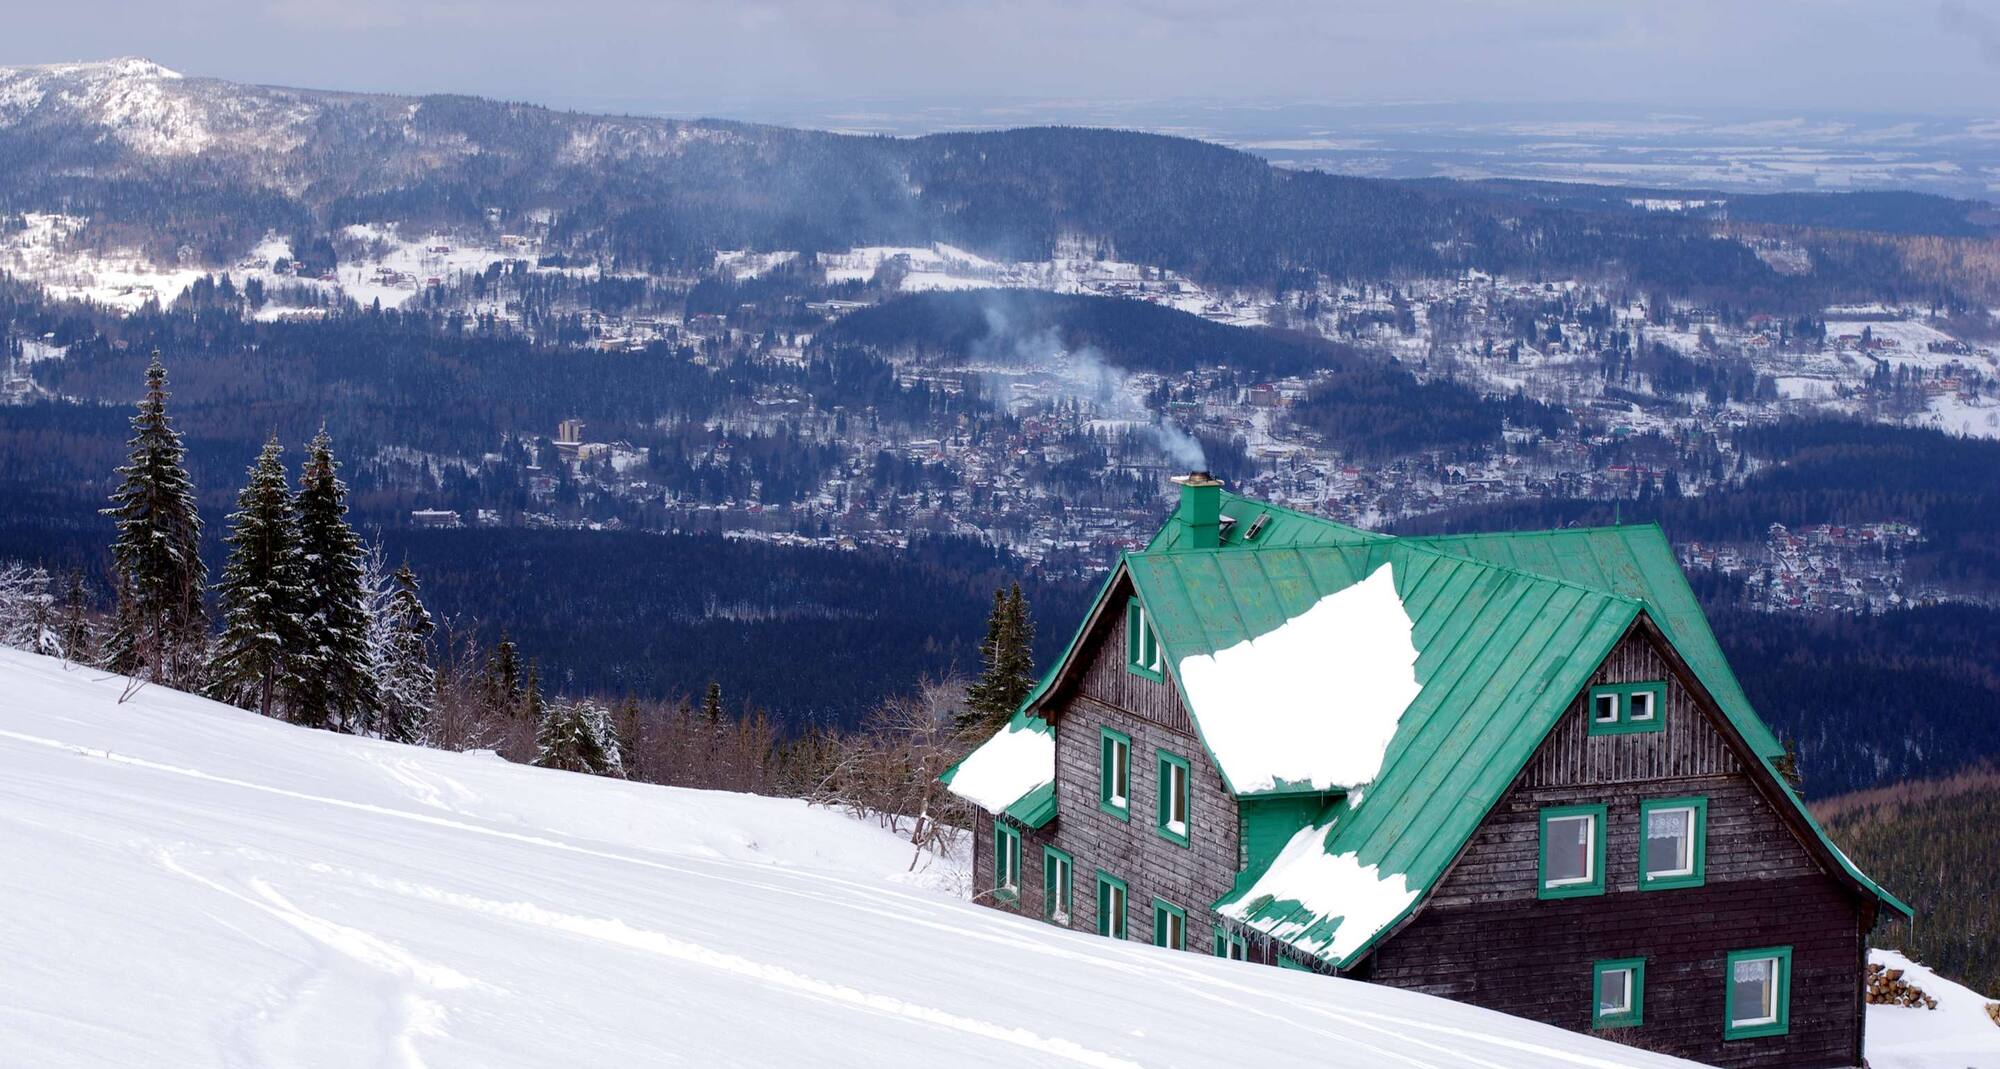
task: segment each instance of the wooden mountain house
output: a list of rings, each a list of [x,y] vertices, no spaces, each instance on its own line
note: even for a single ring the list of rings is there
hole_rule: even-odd
[[[1739,688],[1660,529],[1650,526],[1408,538],[1372,534],[1237,496],[1200,472],[1183,480],[1179,508],[1144,550],[1124,556],[1066,652],[1004,729],[946,775],[951,789],[979,809],[974,868],[981,902],[1089,933],[1406,987],[1727,1067],[1860,1066],[1866,937],[1884,911],[1910,912],[1831,844],[1773,765],[1783,752]]]

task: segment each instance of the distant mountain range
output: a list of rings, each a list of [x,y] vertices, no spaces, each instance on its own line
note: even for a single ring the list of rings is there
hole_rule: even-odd
[[[836,134],[723,121],[588,115],[460,96],[414,97],[251,86],[179,74],[140,58],[0,70],[0,212],[60,211],[92,218],[97,240],[135,243],[184,263],[226,265],[273,231],[302,249],[346,224],[400,222],[436,228],[544,226],[550,250],[591,255],[625,271],[706,270],[721,249],[820,250],[944,241],[988,255],[1038,260],[1064,242],[1215,283],[1278,286],[1315,276],[1350,278],[1484,271],[1626,272],[1636,284],[1687,291],[1796,293],[1801,302],[1895,284],[1910,289],[1936,280],[1845,254],[1814,257],[1807,281],[1761,260],[1746,243],[1716,232],[1730,222],[1987,239],[2000,230],[1990,205],[1916,194],[1752,196],[1502,182],[1388,181],[1281,168],[1251,154],[1180,137],[1058,127],[900,138]]]

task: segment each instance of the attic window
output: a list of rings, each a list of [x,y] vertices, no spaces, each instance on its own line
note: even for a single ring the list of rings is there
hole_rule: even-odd
[[[1606,684],[1591,687],[1589,693],[1589,735],[1612,735],[1663,731],[1666,726],[1665,708],[1666,684],[1663,680],[1641,682]]]
[[[1157,681],[1162,680],[1162,656],[1152,621],[1144,606],[1136,597],[1128,601],[1127,618],[1127,667],[1133,673]]]

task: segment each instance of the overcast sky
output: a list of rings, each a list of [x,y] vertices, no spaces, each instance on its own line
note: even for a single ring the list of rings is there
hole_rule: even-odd
[[[297,86],[411,92],[453,91],[572,107],[716,114],[745,101],[1013,98],[1288,100],[1371,103],[1398,101],[1586,102],[1955,114],[2000,112],[2000,0],[1642,0],[1521,0],[1481,3],[1464,0],[1244,0],[1236,5],[1189,0],[785,0],[703,4],[657,0],[157,0],[9,0],[0,65],[142,55],[191,74]]]

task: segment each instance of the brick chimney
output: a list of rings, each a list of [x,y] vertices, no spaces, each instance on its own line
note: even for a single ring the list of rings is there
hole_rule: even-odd
[[[1180,497],[1176,518],[1184,525],[1187,535],[1185,545],[1190,548],[1216,548],[1220,542],[1220,506],[1222,482],[1206,471],[1193,471],[1184,476],[1175,477],[1172,481],[1180,486]]]

